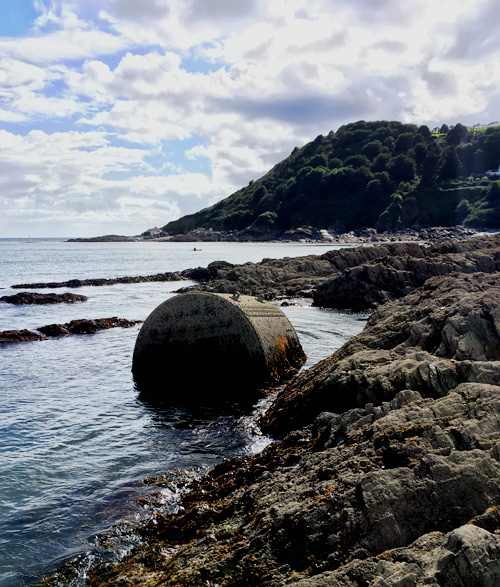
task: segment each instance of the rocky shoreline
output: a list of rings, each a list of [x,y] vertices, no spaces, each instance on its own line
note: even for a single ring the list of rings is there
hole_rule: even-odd
[[[144,242],[149,241],[160,242],[294,242],[347,243],[374,243],[404,241],[427,241],[447,239],[472,237],[478,233],[475,229],[467,228],[461,225],[450,227],[416,227],[403,230],[385,231],[379,231],[374,228],[360,229],[348,232],[337,232],[331,229],[320,229],[310,226],[306,226],[283,232],[273,232],[247,229],[241,230],[221,231],[198,229],[182,234],[171,234],[156,227],[149,229],[142,234],[133,236],[117,235],[107,235],[85,238],[71,238],[66,242]]]
[[[329,257],[297,262],[295,274],[309,270],[308,281],[315,291],[323,290],[316,303],[344,306],[349,295],[338,286],[341,275],[352,292],[354,282],[363,284],[354,303],[356,307],[365,291],[375,292],[367,305],[374,308],[364,330],[331,356],[298,375],[281,390],[259,423],[263,430],[277,439],[258,455],[228,459],[191,484],[180,497],[174,514],[151,502],[152,518],[138,530],[142,540],[120,562],[95,564],[87,573],[87,583],[96,587],[166,585],[188,587],[396,587],[424,585],[447,587],[493,587],[500,584],[500,242],[499,236],[441,243],[426,248],[416,244],[331,251]],[[226,282],[246,294],[253,287],[249,277],[259,267],[267,276],[266,288],[278,278],[266,265],[252,264],[252,268],[214,266],[202,286],[217,287]],[[79,565],[64,565],[45,585],[60,585],[70,581]],[[174,480],[150,480],[176,489]]]

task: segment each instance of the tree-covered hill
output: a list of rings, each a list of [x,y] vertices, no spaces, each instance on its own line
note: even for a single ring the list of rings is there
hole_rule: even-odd
[[[305,226],[343,231],[368,227],[390,230],[413,226],[450,226],[460,224],[477,228],[499,228],[500,221],[500,177],[485,173],[489,170],[497,170],[500,164],[500,125],[481,128],[468,128],[459,123],[449,129],[446,125],[432,132],[428,127],[385,121],[369,122],[361,121],[343,126],[325,136],[319,135],[315,140],[300,148],[295,148],[291,155],[258,180],[210,207],[167,224],[162,230],[174,234],[186,233],[195,229],[272,231],[284,231]]]

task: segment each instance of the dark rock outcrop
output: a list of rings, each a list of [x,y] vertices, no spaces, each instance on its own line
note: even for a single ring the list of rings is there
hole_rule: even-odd
[[[485,272],[490,273],[500,271],[500,237],[493,237],[441,243],[428,247],[410,248],[390,256],[385,255],[345,269],[342,273],[333,277],[316,288],[314,292],[314,304],[321,307],[342,308],[365,310],[402,296],[425,283],[431,277],[458,272],[464,273]]]
[[[365,310],[407,294],[431,277],[452,273],[495,272],[500,270],[500,235],[458,241],[438,242],[430,246],[412,242],[352,247],[332,250],[320,256],[314,255],[296,258],[265,259],[259,263],[247,263],[240,265],[219,261],[209,264],[207,268],[196,268],[183,271],[182,276],[199,282],[196,286],[182,289],[178,291],[202,291],[228,293],[238,292],[256,296],[263,295],[267,300],[283,297],[313,297],[316,306],[360,310]]]
[[[83,302],[89,300],[86,296],[70,293],[56,294],[54,293],[44,294],[28,292],[22,292],[14,295],[0,297],[0,301],[13,304],[37,304],[41,305],[50,304]]]
[[[87,573],[92,586],[157,585],[240,587],[360,587],[429,585],[494,587],[500,580],[500,274],[475,272],[435,277],[399,300],[386,303],[372,314],[364,331],[324,361],[300,374],[280,392],[261,422],[267,431],[287,435],[280,441],[272,443],[258,455],[226,460],[191,485],[191,490],[183,494],[176,514],[159,508],[153,519],[139,530],[144,541],[122,560],[109,565],[99,564]]]
[[[311,255],[297,258],[265,259],[258,263],[248,263],[236,265],[222,261],[213,262],[206,268],[189,269],[182,272],[183,277],[202,282],[195,286],[179,291],[204,291],[226,293],[239,292],[254,296],[263,295],[268,299],[287,296],[311,297],[313,289],[318,285],[347,269],[383,257],[397,255],[422,255],[422,246],[415,243],[396,243],[386,245],[355,247],[349,247],[329,251],[322,255]]]
[[[122,318],[112,317],[113,318],[89,319],[77,319],[65,324],[53,324],[41,327],[36,330],[47,336],[59,336],[67,334],[92,334],[101,330],[117,327],[132,327],[142,321],[133,321]]]
[[[306,424],[322,410],[339,412],[371,402],[375,403],[390,400],[401,390],[414,389],[429,397],[440,397],[461,383],[475,381],[500,385],[500,273],[490,274],[477,273],[468,275],[458,274],[431,279],[421,288],[399,300],[382,306],[371,315],[363,332],[349,341],[336,353],[305,372],[283,391],[263,419],[262,424],[266,431],[280,434]]]
[[[12,285],[12,289],[27,289],[31,288],[35,289],[60,288],[65,287],[72,288],[76,288],[84,286],[102,286],[120,284],[128,284],[148,282],[179,281],[184,279],[179,273],[173,272],[168,272],[146,276],[123,277],[107,279],[103,278],[85,279],[86,280],[74,279],[63,282],[52,282],[30,283]]]
[[[0,343],[34,341],[41,340],[45,340],[49,337],[58,337],[66,335],[79,334],[92,334],[101,330],[117,327],[131,327],[141,322],[137,320],[133,321],[122,318],[112,317],[113,318],[90,319],[84,319],[74,320],[68,323],[62,324],[53,324],[40,327],[35,331],[25,330],[16,330],[0,332]]]
[[[17,342],[23,342],[43,340],[45,339],[45,337],[35,332],[25,329],[21,330],[16,330],[0,331],[0,344],[6,343]]]

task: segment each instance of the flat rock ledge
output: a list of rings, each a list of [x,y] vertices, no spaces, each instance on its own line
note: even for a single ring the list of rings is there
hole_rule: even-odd
[[[142,321],[123,319],[125,318],[111,317],[113,318],[89,319],[79,319],[63,324],[53,324],[40,327],[33,331],[25,329],[21,330],[0,331],[0,343],[23,342],[45,340],[49,337],[57,337],[76,334],[92,334],[102,330],[117,327],[131,327],[142,322]]]
[[[150,520],[137,529],[142,540],[120,561],[97,563],[87,571],[88,583],[96,587],[169,585],[187,587],[419,587],[493,587],[500,584],[500,273],[472,272],[433,277],[397,301],[388,302],[373,312],[363,332],[349,341],[332,356],[300,374],[282,389],[260,423],[266,432],[282,436],[257,455],[227,459],[197,480],[181,496],[175,512],[151,501]],[[78,563],[61,568],[45,585],[63,585],[77,571]],[[175,494],[175,481],[164,479],[160,485],[169,484]]]
[[[72,288],[76,288],[84,286],[103,286],[119,284],[128,284],[150,282],[179,281],[185,279],[180,273],[172,272],[167,272],[145,276],[130,276],[106,279],[107,278],[93,278],[81,280],[79,279],[73,279],[62,282],[45,282],[33,283],[17,284],[10,286],[14,289],[52,289],[65,287]]]
[[[77,294],[69,293],[58,294],[54,293],[45,294],[28,292],[22,292],[17,294],[0,297],[0,300],[7,303],[19,305],[24,304],[33,304],[42,305],[62,303],[72,303],[83,302],[89,300],[86,296]]]

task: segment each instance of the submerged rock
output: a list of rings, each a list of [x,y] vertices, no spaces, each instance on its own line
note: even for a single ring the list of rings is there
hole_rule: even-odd
[[[60,336],[68,334],[92,334],[101,330],[117,327],[124,327],[129,328],[141,322],[142,321],[133,321],[122,318],[113,317],[111,318],[89,319],[77,319],[65,324],[53,324],[37,328],[37,330],[48,336]]]
[[[171,272],[163,273],[146,276],[130,276],[106,279],[107,278],[79,279],[74,279],[62,282],[52,282],[30,283],[12,285],[12,289],[27,289],[31,288],[35,289],[60,288],[64,287],[75,288],[86,286],[105,286],[119,284],[127,284],[151,282],[178,281],[184,279],[179,273]]]

